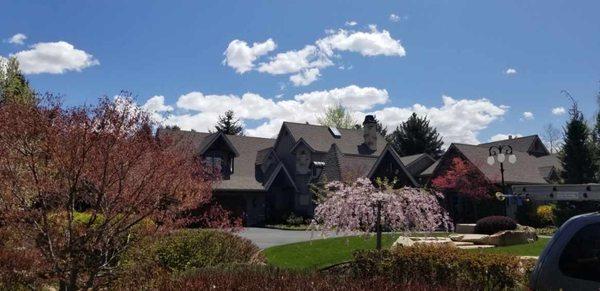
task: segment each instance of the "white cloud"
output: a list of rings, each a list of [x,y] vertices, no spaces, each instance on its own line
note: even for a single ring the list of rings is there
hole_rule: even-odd
[[[8,39],[8,43],[22,45],[27,38],[26,34],[18,33]]]
[[[513,68],[510,68],[506,69],[504,73],[507,75],[512,75],[517,74],[517,70]]]
[[[442,98],[443,103],[441,107],[427,107],[420,104],[416,104],[410,107],[401,108],[397,107],[388,107],[378,111],[372,112],[380,120],[390,128],[394,128],[404,121],[414,112],[421,116],[426,116],[431,120],[431,125],[436,127],[446,143],[454,142],[475,144],[480,142],[477,138],[477,134],[491,123],[505,114],[508,108],[507,106],[493,104],[492,102],[484,98],[478,99],[463,99],[457,100],[451,97],[443,95]]]
[[[149,112],[169,112],[174,110],[174,108],[173,107],[169,105],[165,105],[165,100],[164,96],[160,95],[156,95],[148,99],[144,105],[141,105],[143,109]]]
[[[290,76],[290,81],[296,86],[304,86],[308,85],[317,80],[320,75],[320,72],[318,68],[310,68],[312,69],[304,70],[297,74]]]
[[[566,109],[563,107],[556,107],[552,109],[552,114],[557,115],[564,115],[566,113]]]
[[[288,51],[284,53],[279,53],[273,57],[271,57],[269,62],[260,64],[257,70],[260,72],[267,73],[274,75],[287,74],[296,73],[311,68],[322,68],[330,66],[333,64],[328,58],[319,53],[318,48],[312,45],[306,45],[303,49],[296,51]]]
[[[346,21],[345,24],[347,26],[356,26],[358,23],[355,21]]]
[[[271,39],[261,43],[253,43],[252,48],[244,41],[236,39],[231,41],[224,53],[225,57],[223,63],[235,69],[237,73],[241,74],[251,70],[254,66],[254,61],[258,58],[272,51],[276,48],[275,42]]]
[[[68,71],[80,71],[85,68],[100,64],[99,61],[85,51],[77,49],[68,42],[59,41],[55,42],[39,43],[32,45],[30,49],[18,52],[12,55],[19,61],[20,67],[23,73],[28,74],[38,74],[42,73],[61,74]]]
[[[348,51],[358,53],[364,56],[405,56],[406,52],[400,41],[392,38],[389,32],[385,30],[379,31],[375,25],[370,25],[370,31],[350,31],[342,29],[336,31],[326,30],[327,36],[318,40],[313,44],[306,45],[302,49],[283,52],[270,57],[268,61],[260,63],[255,70],[273,75],[282,75],[293,74],[289,79],[296,86],[306,86],[317,80],[321,73],[321,69],[335,65],[334,60],[342,57],[335,52]],[[226,58],[223,62],[234,68],[239,74],[254,69],[254,62],[259,56],[267,54],[276,47],[270,38],[267,42],[249,47],[246,42],[239,40],[232,41],[225,52]],[[263,45],[259,51],[260,55],[254,53],[253,48]],[[271,40],[272,45],[264,45]]]
[[[379,31],[376,26],[372,25],[371,24],[369,32],[363,32],[359,31],[355,32],[339,29],[335,34],[331,34],[324,38],[319,40],[316,42],[318,46],[323,52],[329,56],[333,55],[334,51],[349,51],[359,53],[364,56],[376,56],[380,55],[391,56],[397,56],[401,57],[406,55],[406,52],[399,40],[393,39],[388,31],[386,30]]]
[[[392,22],[399,22],[401,19],[401,17],[393,13],[391,15],[390,13],[389,20]]]
[[[259,125],[252,128],[246,128],[246,134],[253,136],[271,137],[276,135],[283,121],[317,123],[318,116],[322,114],[328,106],[340,104],[346,106],[357,120],[361,120],[367,114],[375,114],[389,129],[393,129],[410,116],[414,112],[421,116],[427,116],[443,137],[447,144],[453,142],[478,143],[477,134],[491,123],[504,115],[508,107],[494,104],[486,99],[457,99],[447,96],[442,96],[442,104],[438,107],[429,107],[419,104],[406,107],[392,107],[376,108],[388,103],[390,99],[387,90],[371,87],[361,87],[353,85],[346,87],[320,91],[309,92],[295,95],[293,99],[285,100],[276,98],[266,98],[254,93],[247,93],[240,95],[213,95],[200,92],[193,92],[180,96],[176,104],[180,112],[177,116],[172,114],[164,119],[166,124],[177,125],[184,129],[194,129],[200,131],[206,131],[212,128],[217,119],[218,115],[231,108],[242,121],[260,121]]]
[[[488,140],[491,142],[502,140],[506,140],[506,139],[518,137],[522,137],[522,135],[520,134],[497,134],[493,136]]]
[[[531,112],[525,111],[527,112],[523,112],[523,119],[528,120],[533,120],[534,118],[534,114]]]

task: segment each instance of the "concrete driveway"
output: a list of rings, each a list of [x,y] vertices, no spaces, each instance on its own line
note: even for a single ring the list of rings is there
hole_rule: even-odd
[[[308,241],[311,240],[311,231],[303,231],[283,230],[263,228],[247,227],[237,235],[249,239],[260,248],[263,249],[274,246],[298,242]],[[319,239],[323,238],[321,232],[315,231],[312,234],[312,239]],[[338,235],[331,233],[324,237],[327,238],[345,235]]]

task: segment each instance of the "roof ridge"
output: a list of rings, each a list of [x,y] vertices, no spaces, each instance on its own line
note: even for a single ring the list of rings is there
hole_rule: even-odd
[[[537,134],[532,134],[530,135],[518,137],[513,137],[510,139],[503,139],[495,141],[494,141],[483,143],[478,144],[480,145],[488,144],[492,143],[496,143],[496,142],[512,140],[528,138],[533,137],[538,137],[539,139],[539,135]]]

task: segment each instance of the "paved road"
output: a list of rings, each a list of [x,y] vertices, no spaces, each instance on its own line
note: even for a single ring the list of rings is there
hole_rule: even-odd
[[[248,227],[239,233],[239,235],[250,240],[256,244],[259,248],[264,249],[273,246],[286,244],[311,240],[311,231],[300,231],[284,230],[261,228]],[[321,232],[314,231],[312,234],[312,239],[322,239]],[[330,237],[343,236],[341,235],[336,235],[333,233],[326,236],[326,237]]]

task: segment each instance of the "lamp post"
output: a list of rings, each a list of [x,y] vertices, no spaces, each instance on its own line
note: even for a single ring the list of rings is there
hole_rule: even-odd
[[[491,146],[489,149],[489,155],[487,159],[487,163],[492,166],[495,162],[497,160],[500,164],[501,179],[502,191],[505,192],[504,169],[503,164],[508,155],[508,162],[512,164],[516,163],[517,157],[513,153],[512,147],[509,145],[498,145],[496,146]]]

